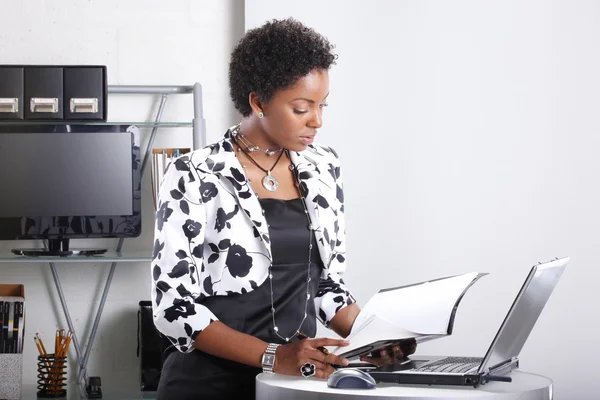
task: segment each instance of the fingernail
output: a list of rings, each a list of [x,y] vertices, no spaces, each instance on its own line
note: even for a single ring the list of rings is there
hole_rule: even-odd
[[[342,364],[343,366],[347,366],[349,364],[349,360],[347,359],[343,359]]]
[[[395,346],[393,349],[393,351],[397,352],[400,351],[400,347],[399,346]]]
[[[343,340],[342,341],[342,345],[349,345],[350,343],[350,341],[346,339],[345,339]]]

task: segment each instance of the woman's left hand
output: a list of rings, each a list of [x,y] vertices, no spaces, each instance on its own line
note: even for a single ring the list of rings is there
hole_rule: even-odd
[[[393,344],[383,349],[372,352],[370,356],[364,356],[360,357],[361,361],[367,362],[377,366],[382,366],[394,363],[403,360],[411,354],[415,353],[416,347],[416,340],[408,340]]]

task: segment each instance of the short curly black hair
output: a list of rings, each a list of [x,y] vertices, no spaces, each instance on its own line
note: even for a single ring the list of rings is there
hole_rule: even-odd
[[[307,27],[300,22],[292,18],[281,20],[273,20],[260,27],[249,30],[246,34],[238,43],[232,52],[229,67],[229,77],[230,95],[237,110],[245,117],[249,116],[252,111],[248,101],[250,92],[255,92],[261,102],[268,102],[277,91],[291,86],[300,78],[308,74],[315,69],[329,69],[335,62],[337,55],[333,53],[334,46],[324,37],[312,29]]]

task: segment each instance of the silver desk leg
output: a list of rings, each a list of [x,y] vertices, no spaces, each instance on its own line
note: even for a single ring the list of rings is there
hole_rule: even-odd
[[[87,383],[87,364],[92,346],[96,336],[97,330],[112,281],[116,267],[117,262],[113,262],[110,269],[98,309],[94,321],[91,333],[90,334],[83,358],[80,358],[80,367],[77,380],[78,385],[84,376]],[[123,237],[119,241],[117,248],[117,252],[120,252],[123,244]]]
[[[54,281],[59,297],[68,326],[69,330],[72,332],[72,340],[75,349],[80,371],[82,367],[80,363],[81,359],[81,350],[77,336],[70,315],[69,311],[58,275],[56,268],[54,263],[49,263]]]

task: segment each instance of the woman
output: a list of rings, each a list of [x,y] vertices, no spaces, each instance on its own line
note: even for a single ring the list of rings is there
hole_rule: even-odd
[[[153,268],[153,300],[155,325],[174,345],[167,351],[158,392],[158,399],[254,398],[255,378],[261,371],[326,379],[334,370],[332,364],[347,365],[348,360],[333,354],[325,354],[319,346],[344,346],[348,341],[328,338],[305,339],[316,335],[316,318],[344,338],[348,335],[359,309],[341,277],[345,269],[344,204],[339,160],[331,148],[312,144],[322,123],[322,116],[329,92],[328,70],[334,62],[333,46],[323,37],[293,19],[270,22],[246,33],[232,53],[229,74],[231,98],[243,118],[241,123],[229,129],[222,140],[208,147],[183,156],[170,165],[162,184],[156,222]],[[396,345],[392,352],[383,352],[378,364],[387,363],[404,355]]]

